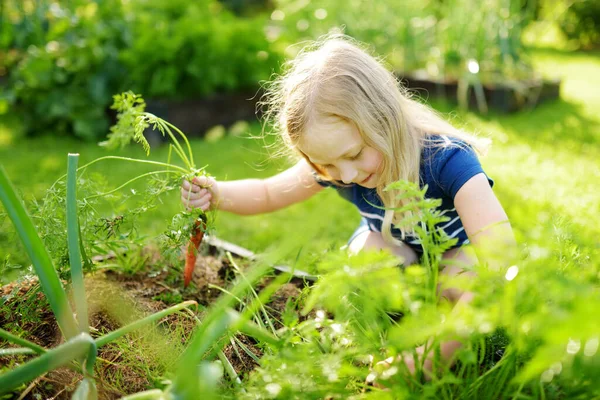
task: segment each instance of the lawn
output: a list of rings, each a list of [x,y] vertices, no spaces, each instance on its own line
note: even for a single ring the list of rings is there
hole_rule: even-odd
[[[562,77],[561,99],[514,115],[484,115],[453,111],[452,105],[436,101],[431,104],[462,127],[494,140],[490,154],[481,160],[487,173],[495,180],[494,189],[509,216],[525,258],[506,272],[479,268],[477,280],[460,281],[476,294],[473,303],[450,312],[444,305],[419,301],[427,268],[411,267],[401,274],[395,263],[382,268],[385,255],[367,254],[351,258],[335,252],[323,253],[343,245],[360,219],[352,206],[328,189],[306,202],[269,215],[247,217],[219,214],[215,226],[217,236],[258,252],[286,248],[282,261],[310,271],[318,267],[322,274],[308,296],[310,305],[328,310],[331,316],[313,308],[316,313],[301,323],[284,296],[280,317],[285,326],[278,332],[285,348],[277,351],[266,347],[259,367],[243,379],[248,393],[265,393],[282,385],[298,394],[308,387],[316,398],[322,398],[337,385],[337,393],[359,393],[372,367],[358,364],[354,356],[382,353],[382,348],[411,349],[435,335],[446,337],[463,336],[469,343],[458,354],[461,370],[447,371],[438,381],[411,388],[416,394],[452,398],[454,392],[465,398],[500,398],[503,390],[514,398],[561,398],[596,394],[598,332],[593,320],[598,304],[600,209],[595,183],[600,180],[600,117],[594,113],[600,108],[600,95],[591,88],[600,87],[600,54],[538,49],[532,51],[536,68],[548,77]],[[81,153],[80,165],[107,154],[144,158],[143,150],[134,146],[112,153],[96,145],[50,136],[27,140],[19,135],[19,122],[5,115],[0,122],[0,161],[28,204],[40,198],[56,179],[65,174],[68,151]],[[192,140],[196,161],[219,179],[261,178],[283,170],[289,163],[284,159],[273,159],[274,151],[265,149],[261,140],[231,135],[216,141]],[[134,296],[143,306],[156,273],[163,275],[152,290],[151,299],[169,304],[193,297],[200,287],[184,289],[162,263],[150,273],[128,275],[133,287],[146,283]],[[178,191],[173,191],[139,221],[138,233],[151,239],[167,229],[172,216],[181,210]],[[7,218],[0,219],[0,260],[5,260],[2,280],[9,281],[24,271],[10,266],[27,263]],[[88,169],[88,176],[96,172],[103,174],[109,187],[115,187],[149,168],[111,160]],[[154,371],[132,371],[133,376],[145,375],[148,379],[139,388],[157,387],[158,377],[172,368],[169,364]],[[509,346],[503,341],[501,357],[490,362],[488,341],[498,337],[509,338]],[[378,318],[395,305],[403,307],[404,319],[396,325]],[[225,314],[220,307],[200,323],[200,332],[210,332],[211,323]],[[100,209],[108,218],[118,215],[129,203],[113,203]],[[149,158],[164,161],[168,155],[167,147],[155,147]],[[178,334],[176,354],[194,327],[193,321],[189,330]],[[136,360],[124,361],[128,366],[146,366],[136,354]],[[208,292],[226,283],[204,282]],[[134,355],[131,342],[118,354]],[[138,182],[127,191],[142,191],[146,184]],[[260,124],[250,124],[250,134],[259,134]],[[177,328],[185,322],[177,320],[170,327]],[[340,340],[356,340],[351,347]],[[99,357],[113,357],[110,349]],[[15,312],[6,314],[18,323]],[[264,321],[278,320],[265,315]],[[435,282],[430,288],[435,298]]]

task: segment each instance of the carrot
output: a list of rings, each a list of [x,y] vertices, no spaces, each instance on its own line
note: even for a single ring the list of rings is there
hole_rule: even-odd
[[[187,287],[191,281],[197,257],[199,247],[202,241],[206,227],[206,217],[202,214],[195,222],[188,245],[185,264],[184,271],[184,287]]]

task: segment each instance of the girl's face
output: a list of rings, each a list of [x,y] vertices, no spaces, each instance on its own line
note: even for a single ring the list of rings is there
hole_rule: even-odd
[[[299,141],[298,148],[311,162],[324,168],[331,177],[346,184],[354,183],[367,188],[375,188],[378,181],[383,159],[383,155],[377,150],[367,145],[362,138],[356,126],[352,123],[337,117],[321,117],[311,124]]]

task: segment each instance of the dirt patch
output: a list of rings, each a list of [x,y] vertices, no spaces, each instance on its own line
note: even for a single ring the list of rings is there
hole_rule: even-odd
[[[236,275],[228,260],[213,256],[198,257],[193,277],[193,284],[184,290],[181,275],[168,269],[156,268],[159,257],[149,257],[150,262],[146,271],[141,270],[134,274],[124,274],[117,271],[107,270],[85,276],[91,336],[97,337],[117,329],[127,323],[186,300],[195,300],[203,306],[210,306],[222,293],[221,288],[227,288]],[[163,318],[159,322],[124,337],[99,349],[95,372],[100,399],[113,399],[154,387],[155,381],[151,378],[164,376],[176,362],[196,328],[196,318],[186,313],[181,312]],[[45,348],[52,348],[64,341],[45,297],[35,278],[12,283],[0,288],[0,326]],[[26,386],[28,391],[25,398],[37,399],[42,398],[69,399],[82,377],[79,373],[68,368],[62,368],[49,373]],[[243,335],[236,335],[222,350],[241,379],[257,366],[257,360],[264,354],[254,340]],[[282,314],[299,298],[303,284],[289,283],[280,288],[272,297],[266,308],[276,329],[281,327]],[[33,357],[21,356],[0,357],[0,369],[12,369]],[[0,348],[16,347],[0,339]],[[271,279],[267,278],[258,287],[265,287]],[[21,393],[14,392],[12,398],[17,399]],[[193,313],[197,314],[199,310],[194,308]]]

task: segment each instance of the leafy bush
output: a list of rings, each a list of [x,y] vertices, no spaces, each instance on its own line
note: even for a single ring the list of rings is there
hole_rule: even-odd
[[[342,29],[354,38],[374,46],[378,54],[388,54],[388,61],[397,70],[410,73],[416,70],[426,70],[432,76],[438,76],[450,79],[459,79],[469,72],[469,60],[478,63],[478,72],[484,82],[495,82],[510,78],[531,77],[532,71],[521,43],[521,29],[535,16],[535,9],[520,0],[490,0],[483,2],[468,0],[431,0],[416,2],[379,2],[375,4],[354,2],[349,7],[346,3],[333,0],[318,2],[298,2],[291,0],[276,0],[277,10],[272,13],[272,35],[288,45],[304,39],[314,38],[330,31]]]
[[[75,0],[66,4],[15,0],[9,0],[1,13],[3,28],[0,32],[0,42],[4,51],[0,50],[0,74],[7,86],[0,90],[0,102],[10,105],[23,116],[28,134],[39,134],[50,131],[54,134],[66,132],[87,140],[96,140],[106,136],[112,114],[108,112],[112,94],[132,88],[148,97],[188,98],[201,96],[216,92],[232,91],[256,86],[260,80],[267,79],[279,60],[277,55],[269,53],[261,16],[244,19],[237,17],[215,0],[205,0],[196,2],[144,0],[120,1]]]
[[[577,40],[582,48],[594,48],[600,46],[600,5],[597,1],[587,0],[577,0],[567,9],[560,23],[561,28],[568,38]]]
[[[77,136],[88,140],[96,138],[107,131],[109,123],[105,110],[111,101],[111,95],[122,83],[126,73],[118,59],[120,50],[125,46],[128,32],[121,1],[113,0],[98,2],[87,0],[77,0],[65,5],[58,3],[36,2],[7,1],[2,21],[13,23],[16,29],[4,31],[1,40],[12,55],[6,62],[9,75],[9,84],[4,95],[24,118],[25,128],[29,134],[50,131],[55,134],[72,132]]]
[[[242,19],[234,15],[215,1],[207,0],[192,2],[181,0],[166,2],[158,0],[141,1],[131,19],[132,43],[123,53],[122,58],[130,72],[131,88],[135,91],[143,92],[148,97],[186,98],[256,86],[260,80],[267,79],[279,60],[276,54],[270,54],[263,30],[264,19],[260,17]]]

